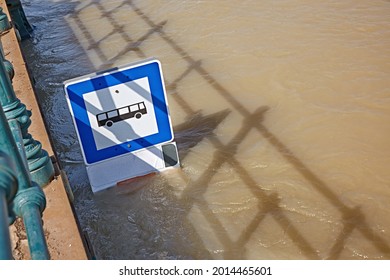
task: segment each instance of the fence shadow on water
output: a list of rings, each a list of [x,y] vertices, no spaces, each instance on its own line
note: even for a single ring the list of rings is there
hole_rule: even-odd
[[[242,259],[246,258],[245,246],[266,217],[271,217],[280,227],[299,250],[304,258],[311,259],[339,259],[352,232],[359,231],[366,240],[371,243],[384,258],[390,258],[390,246],[369,224],[369,219],[358,206],[353,207],[347,206],[327,184],[322,180],[275,135],[266,127],[263,121],[266,117],[267,110],[273,109],[266,106],[260,106],[252,113],[203,66],[201,61],[195,58],[177,43],[176,39],[164,32],[168,21],[156,22],[145,12],[139,8],[136,1],[127,0],[117,1],[114,9],[107,9],[103,0],[92,0],[87,4],[83,5],[70,17],[77,25],[88,44],[87,51],[95,52],[102,62],[100,69],[113,67],[126,54],[132,52],[140,58],[147,58],[147,51],[143,50],[143,44],[152,36],[158,36],[165,43],[165,47],[180,57],[187,65],[186,69],[178,76],[166,82],[172,98],[186,114],[188,121],[175,127],[175,131],[181,159],[184,163],[191,148],[206,138],[212,145],[214,149],[211,159],[203,173],[194,181],[184,172],[180,173],[187,185],[181,196],[176,202],[184,208],[186,216],[196,205],[205,219],[211,226],[214,233],[223,248],[223,259]],[[313,246],[309,236],[305,236],[297,223],[288,216],[281,205],[281,196],[278,192],[266,190],[261,187],[261,182],[256,181],[236,157],[238,148],[251,131],[256,131],[259,137],[266,140],[282,157],[286,161],[335,209],[339,212],[342,226],[338,237],[328,246],[329,250],[325,252]],[[257,200],[257,213],[241,232],[237,238],[233,240],[204,197],[212,179],[224,164],[228,164],[238,176],[250,192]],[[179,85],[189,74],[195,74],[233,108],[220,111],[210,115],[204,115],[193,108],[191,101],[184,98],[179,89]],[[114,15],[124,9],[135,13],[139,21],[149,27],[139,39],[133,39]],[[111,31],[101,38],[95,39],[91,32],[83,21],[81,14],[91,8],[98,10],[102,21],[111,26]],[[240,114],[243,119],[241,126],[226,145],[213,131],[225,120],[232,110]],[[125,43],[122,48],[111,57],[107,56],[103,49],[102,45],[106,39],[114,34],[121,37]],[[197,140],[192,138],[190,142],[185,138],[195,129],[203,130]],[[205,122],[209,124],[206,128],[197,126],[197,121],[200,125]],[[189,226],[193,227],[196,233],[195,226],[188,221]],[[208,254],[209,259],[214,257]],[[202,242],[199,235],[198,240]]]

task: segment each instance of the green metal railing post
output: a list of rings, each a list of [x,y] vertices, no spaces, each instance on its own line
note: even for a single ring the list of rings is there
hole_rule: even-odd
[[[2,221],[6,217],[11,224],[14,220],[15,215],[22,218],[25,226],[29,246],[30,254],[32,259],[49,259],[49,255],[42,223],[42,213],[46,206],[46,201],[45,196],[41,188],[49,183],[54,176],[54,169],[51,160],[46,151],[42,150],[42,145],[38,141],[34,140],[28,132],[28,128],[31,124],[31,111],[27,110],[25,105],[16,97],[11,81],[13,74],[13,67],[9,62],[5,62],[3,51],[0,45],[0,144],[0,148],[15,165],[15,172],[18,183],[18,189],[12,203],[10,199],[11,197],[4,188],[0,187],[0,217]],[[3,251],[0,247],[1,257],[10,258],[9,247],[9,233],[1,227],[1,237],[0,241],[4,243]],[[0,184],[12,186],[12,181],[9,175],[10,171],[2,168],[0,175]],[[4,199],[8,204],[8,208],[5,205]],[[0,28],[1,26],[1,12],[0,14]]]
[[[15,74],[14,69],[12,63],[7,60],[2,61],[4,62],[4,66],[11,82],[12,84],[12,80]]]
[[[54,177],[54,168],[50,158],[47,152],[43,150],[40,142],[33,139],[33,137],[28,132],[28,128],[31,124],[31,111],[27,110],[25,105],[21,103],[19,99],[16,96],[11,83],[10,76],[13,70],[8,66],[8,72],[4,62],[4,57],[2,51],[0,53],[0,102],[8,120],[15,119],[19,121],[24,143],[28,165],[32,180],[42,187],[46,186]]]
[[[26,17],[21,3],[20,0],[6,0],[7,6],[11,17],[13,22],[19,33],[22,39],[30,38],[33,30]]]
[[[49,255],[43,228],[41,215],[46,205],[46,200],[42,189],[35,183],[31,181],[30,174],[27,169],[24,158],[23,144],[19,141],[23,141],[20,135],[19,122],[16,120],[7,121],[5,115],[1,106],[0,107],[0,147],[7,155],[15,165],[15,170],[18,181],[18,190],[13,202],[13,210],[15,214],[23,219],[27,235],[31,257],[33,259],[49,259]],[[15,139],[20,143],[16,143]]]
[[[2,33],[10,29],[11,27],[11,25],[6,14],[4,13],[2,8],[0,6],[0,33]]]
[[[4,152],[0,151],[0,260],[9,260],[13,258],[12,253],[9,231],[9,227],[8,218],[9,220],[8,206],[13,200],[17,190],[17,179],[15,176],[14,169],[12,163]]]

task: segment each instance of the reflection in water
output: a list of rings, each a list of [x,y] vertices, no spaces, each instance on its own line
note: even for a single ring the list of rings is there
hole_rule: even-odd
[[[111,259],[390,259],[390,222],[386,218],[390,211],[389,166],[389,71],[389,3],[384,1],[329,1],[300,5],[294,0],[280,2],[266,1],[205,1],[171,1],[91,0],[76,4],[63,1],[27,1],[26,12],[36,28],[34,39],[23,43],[37,81],[37,87],[60,160],[69,177],[74,192],[76,210],[83,228],[88,234],[98,258]],[[78,163],[80,152],[63,97],[61,82],[66,79],[153,56],[162,61],[174,129],[183,169],[144,178],[92,195],[88,185],[83,165]],[[41,15],[41,5],[51,7]],[[54,24],[56,32],[45,31]]]

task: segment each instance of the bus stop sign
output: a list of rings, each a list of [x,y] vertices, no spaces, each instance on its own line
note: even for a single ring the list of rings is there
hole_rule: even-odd
[[[123,157],[130,154],[133,161],[134,155],[138,155],[142,158],[142,150],[155,151],[155,146],[162,147],[161,144],[173,141],[173,135],[160,61],[153,59],[152,59],[81,77],[64,82],[66,97],[82,150],[84,160],[87,167],[93,167],[94,172],[99,172],[99,166],[115,168],[115,161],[111,159],[120,158],[121,165],[126,161]],[[127,178],[112,178],[113,181]]]

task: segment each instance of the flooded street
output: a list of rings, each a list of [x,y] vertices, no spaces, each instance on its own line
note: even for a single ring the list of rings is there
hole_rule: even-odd
[[[49,0],[23,0],[25,12],[34,29],[33,37],[23,42],[23,49],[36,86],[36,90],[58,158],[67,174],[73,191],[75,209],[82,231],[89,239],[97,259],[390,259],[390,25],[390,2],[382,0],[310,1],[232,1],[189,1],[85,0],[81,1]],[[93,194],[89,185],[78,140],[67,105],[62,82],[66,80],[97,71],[138,61],[150,57],[161,60],[175,137],[182,167]]]

